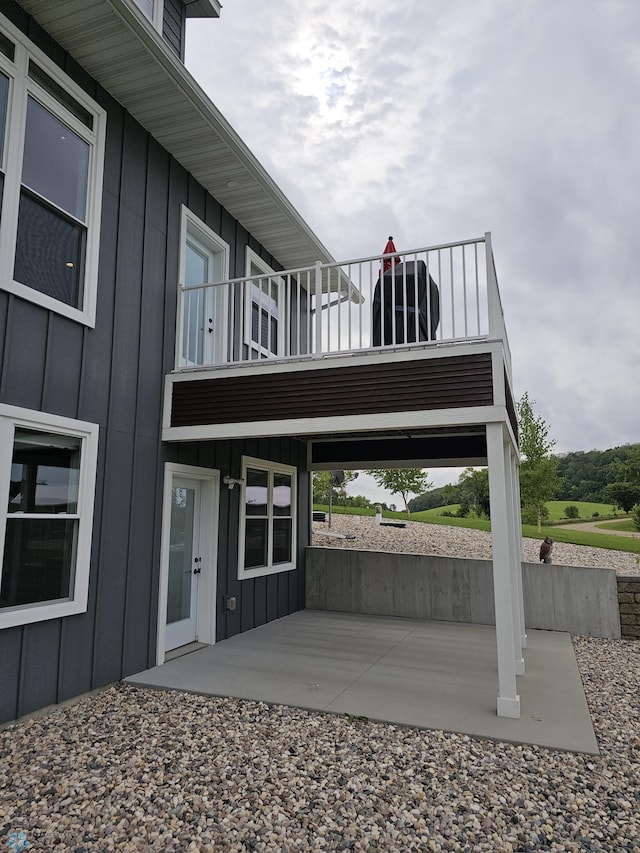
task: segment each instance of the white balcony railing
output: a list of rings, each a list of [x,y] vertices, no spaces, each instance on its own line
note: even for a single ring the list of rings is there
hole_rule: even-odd
[[[504,342],[505,361],[510,375],[510,355],[489,233],[482,238],[408,251],[304,268],[192,287],[180,286],[176,367],[181,370],[227,366],[259,359],[298,360],[402,348],[430,347],[449,342],[500,339]]]

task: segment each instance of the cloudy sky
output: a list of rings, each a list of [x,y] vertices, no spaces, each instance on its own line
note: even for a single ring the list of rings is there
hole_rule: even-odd
[[[491,230],[499,282],[512,352],[516,398],[527,391],[536,411],[549,425],[558,451],[602,449],[640,440],[640,2],[634,0],[405,0],[226,0],[219,20],[189,24],[187,66],[336,259],[345,260],[382,252],[389,233],[400,250],[478,237]],[[435,486],[452,479],[448,473],[432,471]]]

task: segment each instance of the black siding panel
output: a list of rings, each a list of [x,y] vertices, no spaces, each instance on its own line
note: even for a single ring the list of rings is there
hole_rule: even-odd
[[[370,413],[440,409],[455,407],[492,405],[493,401],[491,354],[480,354],[473,356],[457,356],[400,363],[396,362],[280,373],[213,378],[174,383],[171,424],[177,426],[247,422],[307,417],[357,415]]]
[[[22,643],[24,628],[20,627],[5,628],[1,633],[0,640],[0,720],[4,721],[12,719],[18,716],[18,706],[20,691],[20,682]]]
[[[263,258],[271,257],[202,187],[103,90],[10,0],[0,0],[0,11],[37,37],[38,42],[107,110],[107,118],[96,320],[95,328],[86,327],[8,293],[0,291],[0,401],[99,424],[99,444],[87,613],[0,631],[0,720],[5,720],[117,680],[155,662],[163,465],[169,459],[238,474],[241,454],[283,457],[279,461],[306,462],[303,444],[224,442],[173,446],[160,444],[163,376],[173,368],[174,355],[181,204],[187,204],[230,244],[232,265],[244,274],[244,247],[249,240]],[[218,640],[267,620],[267,579],[240,582],[237,578],[238,492],[221,489],[219,511],[217,634]],[[277,580],[276,610],[282,614],[285,588],[290,612],[293,598],[300,600],[299,571]],[[223,595],[237,595],[239,609],[231,615],[223,613]]]
[[[40,409],[44,380],[44,368],[47,349],[48,323],[48,312],[40,307],[16,298],[11,298],[7,320],[6,344],[0,391],[4,403],[36,409]]]
[[[166,42],[180,59],[184,61],[185,41],[185,21],[186,19],[185,8],[182,0],[164,0],[163,19],[163,36]]]
[[[98,577],[97,606],[94,645],[94,687],[119,680],[122,675],[123,640],[126,582],[128,565],[129,525],[132,487],[131,474],[133,467],[133,441],[131,435],[111,429],[107,436],[106,469],[111,472],[118,471],[118,476],[106,477],[100,539],[100,568]]]
[[[42,406],[45,411],[62,415],[68,412],[78,412],[78,407],[84,335],[84,327],[65,318],[52,314],[50,319],[49,334],[49,344],[47,356]]]
[[[21,698],[18,710],[19,715],[27,714],[56,701],[57,691],[59,658],[60,620],[52,620],[32,624],[24,627],[25,639],[22,652]]]
[[[125,598],[126,603],[123,644],[123,670],[130,673],[145,669],[148,661],[147,646],[149,636],[152,610],[150,604],[153,599],[157,607],[157,595],[152,597],[148,573],[145,569],[154,551],[154,543],[159,532],[156,528],[157,513],[155,503],[149,500],[150,487],[153,492],[157,492],[156,486],[157,442],[152,438],[138,437],[135,444],[133,493],[130,516],[128,564]]]

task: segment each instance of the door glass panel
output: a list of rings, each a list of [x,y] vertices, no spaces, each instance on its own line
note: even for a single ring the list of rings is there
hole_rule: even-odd
[[[7,101],[8,97],[9,81],[5,75],[0,73],[0,168],[2,165],[2,161],[4,148],[4,144],[6,120]]]
[[[171,498],[171,515],[167,610],[167,625],[188,618],[191,614],[191,587],[193,575],[193,540],[195,501],[195,490],[182,487],[173,487]]]
[[[85,221],[90,146],[67,126],[33,98],[28,99],[23,164],[22,183],[81,221]]]
[[[203,288],[190,292],[185,290],[185,303],[183,341],[183,358],[193,364],[202,364],[204,360],[205,331],[209,325],[206,315],[206,292]],[[191,241],[187,239],[185,255],[185,287],[190,288],[207,283],[209,279],[209,255]]]

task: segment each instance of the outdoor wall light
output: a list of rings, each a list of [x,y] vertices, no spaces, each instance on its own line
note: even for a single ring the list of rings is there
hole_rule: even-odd
[[[233,478],[226,474],[223,478],[223,482],[231,491],[235,485],[243,485],[245,480]]]

